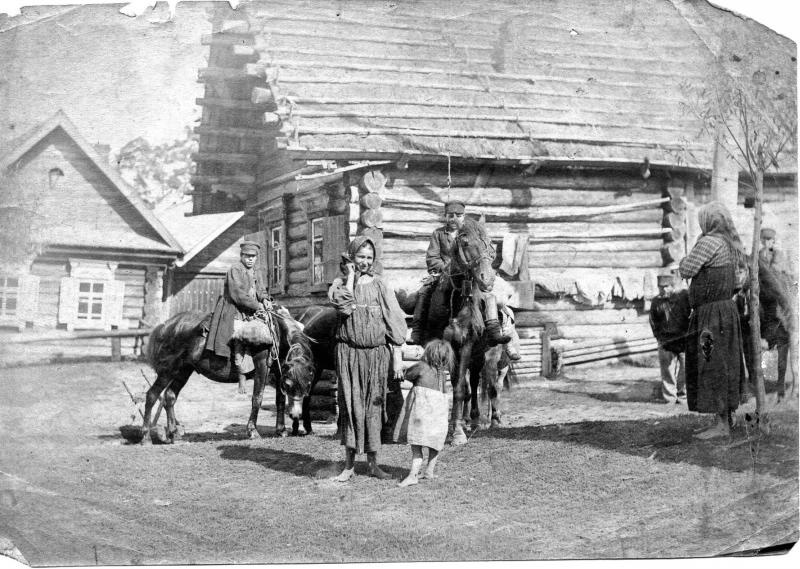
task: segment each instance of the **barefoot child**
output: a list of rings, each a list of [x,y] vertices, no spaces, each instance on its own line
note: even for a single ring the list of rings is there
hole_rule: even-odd
[[[439,452],[443,448],[448,428],[448,401],[445,392],[445,385],[454,363],[454,353],[449,344],[441,340],[433,340],[426,345],[420,361],[406,371],[405,379],[415,384],[405,401],[396,425],[394,436],[396,442],[407,442],[412,447],[412,464],[408,476],[397,485],[402,487],[417,484],[419,478],[435,478],[434,472]],[[428,463],[424,475],[419,474],[423,458],[423,447],[428,447]]]

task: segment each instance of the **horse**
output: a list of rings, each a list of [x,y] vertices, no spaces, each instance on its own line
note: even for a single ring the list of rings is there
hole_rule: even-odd
[[[333,307],[327,306],[313,305],[304,310],[297,320],[302,327],[306,338],[310,341],[311,351],[315,366],[315,372],[311,382],[308,394],[302,401],[302,417],[303,427],[307,435],[313,434],[311,422],[310,407],[311,394],[314,388],[319,381],[324,370],[335,370],[335,336],[338,319],[337,311]]]
[[[167,436],[170,443],[181,437],[182,433],[174,412],[174,405],[181,390],[194,372],[220,383],[234,383],[238,380],[230,375],[230,359],[217,357],[205,349],[205,333],[212,314],[189,311],[177,314],[154,328],[147,341],[146,358],[157,374],[156,380],[147,392],[142,430],[144,443],[149,441],[152,407],[164,391],[164,405],[167,415]],[[276,378],[276,435],[287,436],[285,425],[286,399],[289,398],[289,414],[293,422],[293,433],[297,434],[298,422],[302,412],[302,401],[310,392],[312,378],[315,372],[314,362],[309,343],[298,324],[285,309],[270,312],[276,339],[275,345],[250,346],[255,369],[246,375],[254,380],[251,411],[247,425],[248,438],[260,438],[256,424],[270,370]]]
[[[451,377],[453,389],[453,403],[451,416],[453,445],[465,444],[468,440],[464,429],[468,415],[471,420],[471,427],[476,428],[480,420],[480,411],[477,398],[479,381],[483,383],[490,402],[491,426],[501,425],[501,414],[497,403],[498,381],[501,376],[497,365],[502,353],[502,345],[490,350],[481,310],[482,295],[491,292],[495,283],[496,275],[491,265],[495,257],[493,247],[483,222],[467,219],[456,235],[453,257],[449,269],[443,274],[433,295],[424,333],[424,338],[443,338],[451,344],[456,355],[456,368]],[[470,402],[467,416],[466,401]]]
[[[792,376],[792,391],[796,383],[797,371],[797,332],[796,327],[797,312],[788,285],[783,276],[769,266],[763,259],[759,258],[758,267],[759,286],[760,330],[762,339],[767,341],[769,349],[777,346],[778,358],[778,375],[777,380],[778,398],[782,399],[785,394],[785,377],[787,366],[791,364]],[[746,364],[750,378],[754,377],[755,370],[750,348],[752,333],[749,321],[749,308],[747,301],[749,288],[749,278],[739,296],[743,301],[738,303]]]

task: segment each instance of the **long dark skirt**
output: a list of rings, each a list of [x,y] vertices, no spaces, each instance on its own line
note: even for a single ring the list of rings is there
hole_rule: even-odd
[[[379,451],[381,444],[381,431],[384,417],[387,383],[391,351],[387,345],[369,348],[356,348],[342,342],[336,345],[336,365],[339,378],[339,386],[337,395],[339,408],[339,428],[341,436],[341,444],[353,449],[358,453]]]
[[[687,401],[689,410],[698,412],[721,414],[738,408],[741,393],[745,386],[746,374],[742,348],[742,336],[736,304],[731,300],[719,300],[696,307],[690,321],[686,347],[686,371]]]

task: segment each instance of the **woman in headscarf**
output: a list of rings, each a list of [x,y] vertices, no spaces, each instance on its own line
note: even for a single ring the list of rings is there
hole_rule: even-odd
[[[338,311],[336,338],[336,370],[339,378],[338,397],[340,442],[346,447],[344,471],[335,479],[344,483],[354,475],[354,465],[356,454],[367,452],[368,474],[380,478],[392,478],[389,474],[380,469],[377,463],[377,453],[381,446],[381,431],[386,415],[387,383],[391,357],[395,378],[402,378],[402,356],[399,346],[403,344],[407,331],[405,316],[390,285],[374,272],[377,262],[375,245],[368,237],[358,236],[350,244],[341,265],[343,275],[334,280],[328,292],[329,299]]]
[[[692,250],[680,263],[679,270],[683,279],[690,279],[689,300],[693,311],[690,320],[686,346],[686,375],[688,408],[692,411],[716,414],[715,424],[695,437],[706,439],[730,435],[730,415],[738,406],[746,376],[742,348],[742,337],[736,303],[733,299],[735,289],[740,287],[746,275],[746,256],[728,210],[720,202],[712,202],[702,207],[697,214],[702,234]]]

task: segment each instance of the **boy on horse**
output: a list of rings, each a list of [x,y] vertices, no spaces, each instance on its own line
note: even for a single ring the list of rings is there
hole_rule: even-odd
[[[445,225],[435,230],[431,236],[426,255],[426,263],[429,276],[424,280],[416,301],[412,324],[412,331],[409,342],[413,344],[421,344],[423,328],[425,324],[432,294],[442,276],[447,274],[451,264],[456,244],[455,240],[459,230],[463,227],[465,219],[465,203],[458,201],[450,201],[445,206]],[[504,335],[499,323],[497,301],[492,291],[483,294],[484,306],[484,320],[489,339],[490,345],[505,344],[510,341],[510,336]]]
[[[270,299],[267,291],[259,282],[254,268],[260,247],[258,243],[247,241],[240,243],[240,262],[231,266],[226,275],[223,295],[217,301],[210,324],[206,348],[221,357],[228,358],[233,354],[233,359],[231,372],[237,374],[239,393],[245,393],[245,374],[250,370],[245,367],[245,355],[249,353],[243,341],[233,339],[235,322],[248,320],[264,308],[262,302]]]

